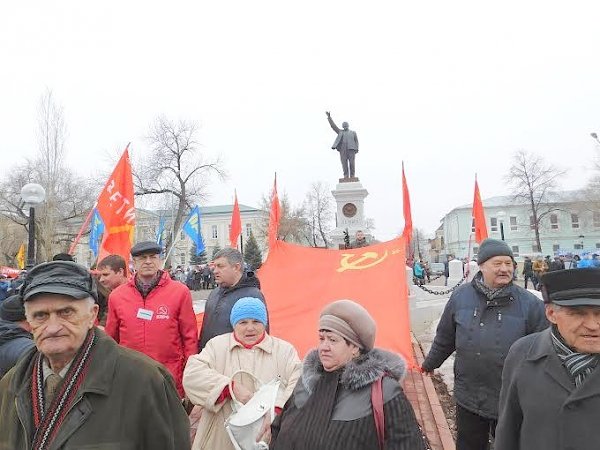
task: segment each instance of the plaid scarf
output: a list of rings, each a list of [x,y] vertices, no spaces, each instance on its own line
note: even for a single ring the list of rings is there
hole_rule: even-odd
[[[52,402],[46,410],[45,405],[44,383],[42,366],[43,362],[41,352],[36,356],[33,368],[31,389],[33,422],[35,428],[32,447],[33,450],[44,450],[48,448],[58,432],[74,400],[78,389],[85,378],[87,372],[90,354],[97,339],[94,327],[87,335],[64,378]]]
[[[155,276],[150,282],[146,284],[141,281],[138,276],[135,276],[135,285],[138,290],[144,299],[148,296],[151,291],[157,286],[160,281],[163,274],[163,270],[159,270]]]
[[[552,344],[559,358],[569,373],[574,382],[576,387],[579,387],[587,376],[592,373],[600,361],[600,355],[596,354],[581,353],[575,352],[567,346],[556,325],[553,325],[551,330]]]
[[[483,280],[483,274],[479,271],[474,277],[472,281],[474,287],[480,292],[487,297],[488,301],[492,301],[497,298],[509,296],[509,292],[512,286],[512,282],[506,285],[499,288],[492,288],[486,285]]]

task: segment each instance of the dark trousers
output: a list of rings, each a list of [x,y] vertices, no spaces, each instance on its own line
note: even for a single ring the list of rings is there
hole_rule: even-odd
[[[536,289],[536,280],[533,274],[525,274],[524,277],[524,288],[527,289],[528,287],[528,282],[530,279],[533,285],[534,289]]]
[[[355,160],[356,150],[339,150],[340,158],[343,170],[344,178],[353,177],[355,176]]]
[[[489,450],[490,434],[495,437],[496,420],[485,418],[469,411],[458,405],[457,406],[457,441],[456,450]]]

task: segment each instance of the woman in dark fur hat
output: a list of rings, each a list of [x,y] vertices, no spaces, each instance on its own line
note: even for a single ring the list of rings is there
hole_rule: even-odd
[[[276,418],[272,426],[271,450],[382,450],[421,450],[426,448],[413,409],[399,384],[406,372],[405,361],[398,355],[374,347],[376,324],[365,308],[349,300],[340,300],[330,304],[322,311],[319,322],[319,347],[309,353],[304,360],[302,377],[280,415]]]

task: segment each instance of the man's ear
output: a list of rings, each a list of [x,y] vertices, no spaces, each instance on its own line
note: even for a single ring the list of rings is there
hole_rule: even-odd
[[[554,324],[558,323],[557,322],[555,315],[556,315],[556,311],[551,303],[545,305],[545,310],[546,316],[549,321]]]

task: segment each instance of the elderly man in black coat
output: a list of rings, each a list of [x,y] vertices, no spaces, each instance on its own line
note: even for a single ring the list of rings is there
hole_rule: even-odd
[[[553,326],[543,331],[520,339],[511,348],[506,360],[503,372],[495,450],[528,450],[533,449],[556,450],[585,450],[598,448],[600,440],[600,429],[597,425],[597,418],[600,414],[600,371],[598,367],[600,360],[600,268],[585,268],[550,272],[542,277],[542,292],[546,306],[546,316]]]
[[[548,327],[543,304],[538,298],[519,286],[513,284],[514,261],[511,249],[503,240],[487,239],[481,243],[478,255],[479,271],[472,281],[461,286],[453,292],[441,317],[434,341],[427,357],[422,365],[422,370],[428,374],[440,366],[456,350],[454,369],[455,379],[454,393],[457,405],[457,450],[485,450],[489,448],[489,435],[494,433],[498,412],[498,402],[501,385],[501,374],[505,358],[511,345],[521,337],[540,331]]]

